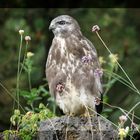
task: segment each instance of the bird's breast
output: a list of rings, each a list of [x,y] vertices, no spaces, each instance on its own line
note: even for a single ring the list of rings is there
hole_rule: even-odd
[[[59,106],[63,111],[65,114],[72,115],[79,115],[84,113],[85,111],[85,109],[84,104],[83,104],[81,99],[80,98],[80,94],[78,90],[77,90],[73,84],[67,81],[65,86],[68,88],[64,90],[62,94],[56,94],[56,101]],[[67,90],[68,89],[70,90]]]

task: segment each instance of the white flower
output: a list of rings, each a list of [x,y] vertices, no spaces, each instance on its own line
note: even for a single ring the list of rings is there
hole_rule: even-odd
[[[32,40],[31,39],[31,37],[29,36],[25,36],[25,40],[28,41]]]
[[[128,135],[129,130],[129,126],[128,125],[125,129],[125,131]]]
[[[98,25],[94,25],[92,28],[92,32],[96,32],[100,30],[100,29]]]
[[[24,30],[19,30],[19,34],[22,35],[24,32]]]
[[[27,58],[29,58],[33,56],[35,54],[31,52],[27,52]]]
[[[124,115],[123,115],[119,117],[119,119],[121,123],[125,123],[127,121],[127,117]]]

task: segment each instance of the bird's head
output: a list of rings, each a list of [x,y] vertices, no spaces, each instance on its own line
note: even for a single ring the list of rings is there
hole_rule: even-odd
[[[80,32],[80,28],[76,20],[70,16],[66,15],[62,15],[60,16],[59,16],[52,20],[50,24],[49,29],[53,31],[51,32],[53,32],[55,36],[65,36],[65,37],[70,35],[75,32],[78,31]]]

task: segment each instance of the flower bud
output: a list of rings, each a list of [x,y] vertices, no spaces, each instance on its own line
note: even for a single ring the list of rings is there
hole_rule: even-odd
[[[23,35],[24,31],[25,30],[19,30],[19,34],[22,35]]]
[[[94,75],[96,77],[102,77],[103,75],[103,70],[98,68],[96,70],[95,68]]]
[[[31,37],[29,36],[25,36],[25,40],[28,41],[32,40],[31,39]]]
[[[99,61],[101,65],[106,63],[106,62],[102,56],[100,56],[99,59]]]
[[[92,28],[92,32],[98,32],[100,29],[98,25],[94,25]]]
[[[119,119],[121,123],[125,123],[127,121],[127,117],[124,115],[123,115],[119,117]]]
[[[16,109],[14,111],[15,116],[16,115],[20,115],[20,110]]]
[[[27,52],[27,58],[29,58],[35,55],[34,54],[34,53],[31,52]]]
[[[118,54],[110,54],[109,57],[113,64],[114,63],[117,61],[118,61],[119,57],[118,59]]]

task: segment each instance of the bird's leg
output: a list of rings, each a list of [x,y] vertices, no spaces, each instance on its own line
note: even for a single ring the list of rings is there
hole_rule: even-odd
[[[75,115],[76,114],[71,112],[69,115],[70,117],[74,117]]]
[[[83,117],[87,117],[88,118],[90,116],[88,111],[84,111],[86,112],[83,114]]]
[[[79,116],[82,117],[86,117],[84,118],[92,117],[92,113],[86,108],[84,113]]]
[[[95,115],[95,113],[87,111],[85,113],[80,116],[82,117],[86,117],[86,118],[90,117],[94,117]]]

